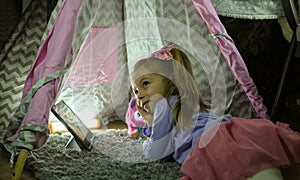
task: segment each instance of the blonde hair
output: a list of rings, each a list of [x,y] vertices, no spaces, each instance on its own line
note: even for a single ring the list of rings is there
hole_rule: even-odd
[[[183,52],[176,48],[174,48],[170,51],[173,57],[173,60],[161,60],[154,57],[147,59],[142,60],[135,64],[134,69],[138,69],[142,66],[147,69],[152,73],[158,74],[164,77],[166,84],[164,88],[165,92],[163,95],[168,101],[172,95],[176,95],[178,99],[173,107],[173,114],[174,124],[183,129],[188,128],[193,124],[192,119],[192,115],[196,112],[194,111],[201,112],[212,107],[207,101],[205,101],[199,88],[198,87],[193,71],[192,65],[189,59]]]
[[[202,112],[206,110],[211,108],[211,106],[208,102],[203,99],[201,91],[196,82],[196,79],[193,72],[192,64],[188,58],[183,52],[176,48],[172,48],[171,52],[176,63],[173,63],[174,82],[176,83],[177,91],[179,92],[178,96],[178,100],[174,106],[173,110],[174,122],[177,125],[182,128],[187,128],[191,122],[187,123],[193,118],[191,116],[194,114],[197,107],[199,108],[198,111]],[[168,92],[166,95],[166,99],[167,97],[174,92]],[[171,90],[171,88],[166,88],[166,90]]]

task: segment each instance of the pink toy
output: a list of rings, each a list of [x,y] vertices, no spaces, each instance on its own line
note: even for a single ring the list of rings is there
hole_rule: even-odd
[[[128,133],[130,137],[134,138],[138,138],[142,136],[145,136],[150,137],[151,133],[146,121],[141,115],[137,109],[137,103],[136,98],[132,98],[129,103],[128,108],[126,115],[126,123],[128,127]]]

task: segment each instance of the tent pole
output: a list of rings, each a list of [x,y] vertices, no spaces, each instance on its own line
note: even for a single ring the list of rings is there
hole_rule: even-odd
[[[295,33],[294,32],[292,39],[292,40],[290,44],[289,50],[286,58],[284,68],[282,72],[281,78],[279,84],[277,92],[272,109],[270,117],[271,117],[271,120],[274,120],[274,118],[277,118],[278,112],[278,105],[282,95],[282,89],[285,83],[286,77],[290,63],[291,59],[294,57],[295,49],[297,42]]]
[[[12,180],[17,180],[21,179],[21,175],[22,175],[23,168],[25,164],[28,153],[29,152],[25,150],[21,150],[18,156],[18,158],[14,168],[13,173]]]

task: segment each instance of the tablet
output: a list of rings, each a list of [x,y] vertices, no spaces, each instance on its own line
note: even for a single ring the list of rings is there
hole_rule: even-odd
[[[73,111],[64,101],[60,101],[60,102],[54,105],[51,109],[51,111],[57,118],[67,129],[73,136],[74,138],[81,150],[91,150],[93,146],[93,144],[95,137],[93,133],[91,131],[81,120]]]

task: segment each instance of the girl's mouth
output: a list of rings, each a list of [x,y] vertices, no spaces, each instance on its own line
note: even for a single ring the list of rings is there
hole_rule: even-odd
[[[141,104],[144,106],[142,106],[144,110],[150,113],[151,110],[149,105],[149,101],[147,101]]]
[[[149,101],[144,102],[143,105],[142,103],[143,107],[148,104],[149,104]]]

